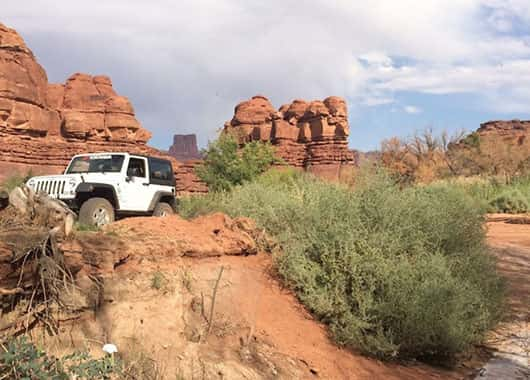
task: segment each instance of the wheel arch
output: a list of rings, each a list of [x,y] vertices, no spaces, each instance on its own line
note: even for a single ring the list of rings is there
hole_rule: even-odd
[[[76,189],[76,201],[77,207],[81,207],[83,203],[87,201],[88,199],[97,197],[107,199],[111,204],[115,210],[119,210],[120,208],[119,200],[115,189],[113,185],[108,184],[98,183],[90,183],[82,182]]]
[[[159,191],[154,194],[154,195],[152,200],[149,206],[149,211],[154,211],[154,210],[156,206],[159,202],[163,202],[167,203],[172,207],[174,211],[176,211],[177,203],[176,199],[173,193],[171,192],[163,191]]]

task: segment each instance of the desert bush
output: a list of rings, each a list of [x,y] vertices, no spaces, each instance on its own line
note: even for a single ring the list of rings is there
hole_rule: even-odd
[[[110,375],[118,369],[119,364],[113,361],[111,357],[107,357],[100,359],[92,359],[87,352],[78,352],[59,358],[54,357],[49,355],[44,351],[38,348],[30,341],[25,337],[19,337],[1,345],[2,350],[0,353],[0,379],[24,379],[41,380],[68,380],[73,378],[80,379],[110,379]]]
[[[491,176],[489,177],[479,177],[455,178],[437,182],[437,184],[456,188],[472,197],[476,202],[481,204],[488,212],[511,213],[523,213],[530,212],[530,177],[513,177]]]
[[[214,191],[225,190],[229,190],[232,186],[241,184],[252,180],[269,168],[276,160],[273,147],[269,144],[255,141],[246,144],[240,149],[239,145],[236,138],[229,134],[222,134],[216,141],[209,143],[208,148],[203,152],[204,156],[204,164],[198,167],[196,171],[199,178],[208,184],[209,188]]]
[[[381,152],[380,161],[387,169],[395,175],[397,180],[404,184],[423,183],[427,183],[456,174],[454,164],[447,153],[451,147],[463,138],[464,132],[460,131],[450,136],[445,130],[437,135],[434,132],[430,127],[422,131],[418,131],[411,136],[405,139],[393,138],[383,141],[381,145]]]
[[[489,202],[490,211],[495,212],[511,213],[514,214],[521,213],[525,213],[530,211],[530,207],[528,198],[523,195],[518,189],[513,189],[504,191]]]
[[[16,188],[17,187],[22,185],[30,179],[33,175],[31,171],[29,171],[25,174],[15,174],[11,176],[6,179],[1,183],[0,184],[0,190],[2,189],[8,192],[9,192]]]
[[[74,229],[79,232],[96,232],[100,231],[100,227],[93,225],[76,222],[74,226]]]
[[[235,187],[232,192],[191,199],[181,205],[186,216],[211,208],[235,216],[250,216],[280,242],[284,253],[274,258],[279,274],[314,315],[328,325],[336,342],[382,358],[447,358],[480,340],[486,330],[498,320],[502,296],[502,285],[496,273],[494,263],[485,246],[484,207],[459,188],[442,185],[401,188],[382,170],[376,169],[375,173],[359,173],[353,191],[348,188],[323,182],[310,176],[293,172],[268,172],[254,182]]]
[[[158,271],[154,272],[151,278],[151,288],[156,290],[160,290],[165,286],[167,285],[168,281],[166,277],[162,272]]]

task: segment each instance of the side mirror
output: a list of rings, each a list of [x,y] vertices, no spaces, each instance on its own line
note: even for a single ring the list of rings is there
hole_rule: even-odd
[[[129,176],[126,176],[125,181],[127,182],[131,182],[132,180],[133,179]]]

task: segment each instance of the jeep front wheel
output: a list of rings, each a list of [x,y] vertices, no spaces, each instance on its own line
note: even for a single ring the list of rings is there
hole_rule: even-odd
[[[82,224],[99,227],[111,223],[115,220],[115,214],[114,209],[111,203],[107,200],[103,198],[91,198],[82,204],[79,213],[79,222]]]
[[[153,212],[153,216],[158,217],[163,217],[174,214],[174,211],[172,207],[167,203],[163,202],[159,202],[156,206]]]

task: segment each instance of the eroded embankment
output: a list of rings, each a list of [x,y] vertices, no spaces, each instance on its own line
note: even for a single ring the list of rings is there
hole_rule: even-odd
[[[324,327],[312,319],[291,293],[281,287],[272,273],[271,253],[260,252],[260,247],[270,247],[272,242],[247,219],[231,219],[220,213],[187,222],[177,216],[165,218],[132,218],[118,222],[99,232],[76,232],[57,241],[57,248],[64,259],[65,267],[75,279],[75,291],[68,298],[70,309],[56,318],[55,337],[45,337],[45,346],[50,350],[63,353],[81,347],[88,347],[97,354],[103,342],[116,343],[123,358],[146,371],[163,373],[167,377],[218,379],[311,378],[342,379],[422,379],[459,377],[425,366],[407,366],[382,363],[339,348],[330,341]],[[6,255],[11,246],[6,244]],[[9,266],[4,259],[4,269]],[[38,325],[34,329],[46,328]]]

